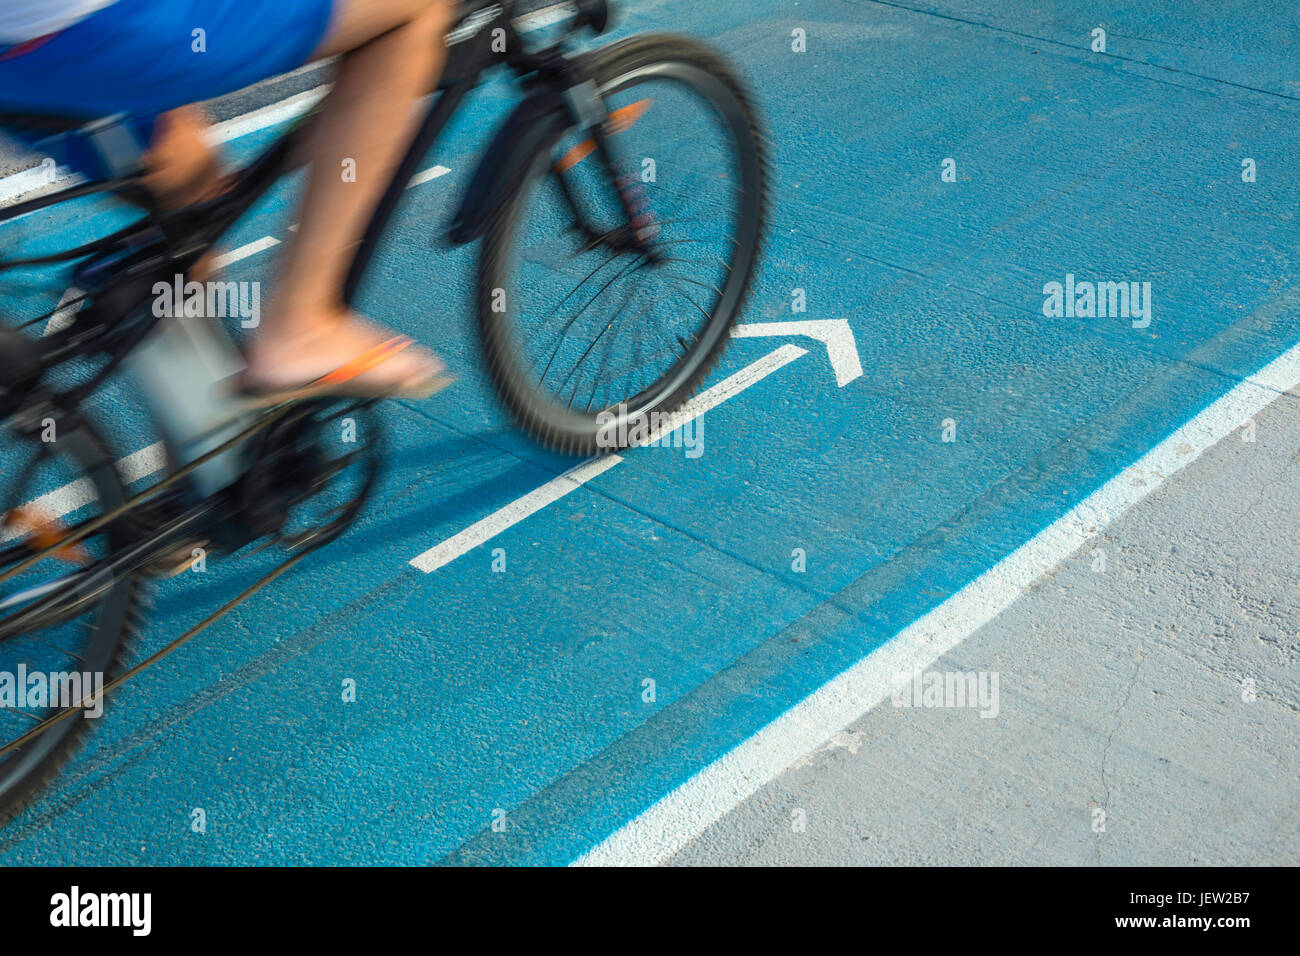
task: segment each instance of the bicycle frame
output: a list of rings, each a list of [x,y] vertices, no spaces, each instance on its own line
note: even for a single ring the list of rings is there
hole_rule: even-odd
[[[320,109],[314,108],[298,119],[266,150],[238,172],[229,188],[218,197],[176,211],[158,208],[140,186],[138,175],[72,187],[0,210],[0,223],[67,200],[105,192],[117,194],[147,209],[144,218],[112,234],[52,255],[0,263],[0,269],[85,258],[74,274],[86,304],[70,324],[35,341],[14,335],[13,354],[21,347],[37,377],[19,388],[0,380],[0,399],[6,388],[25,397],[20,407],[0,407],[1,419],[55,404],[68,416],[144,341],[159,320],[145,306],[156,283],[188,271],[300,158],[299,151]],[[583,26],[599,32],[606,26],[608,11],[604,0],[582,0],[569,30],[555,43],[537,52],[528,51],[516,29],[510,3],[469,0],[461,7],[459,24],[448,36],[449,53],[442,79],[408,149],[369,222],[345,279],[344,298],[351,304],[383,234],[409,182],[456,111],[490,68],[507,64],[520,79],[528,94],[497,130],[452,221],[449,236],[454,244],[478,239],[494,211],[543,146],[575,127],[591,131],[603,159],[612,165],[600,127],[605,114],[598,94],[564,48],[564,41]],[[233,511],[228,494],[216,493],[141,538],[129,553],[118,555],[105,570],[115,574],[129,569],[211,514]],[[88,380],[58,395],[38,386],[40,375],[62,361],[93,351],[108,359]],[[217,453],[210,452],[171,475],[177,479]],[[66,590],[37,603],[52,607],[68,595]],[[87,583],[69,580],[67,589]]]
[[[542,143],[575,125],[592,130],[604,159],[608,146],[598,126],[603,114],[598,95],[573,67],[574,59],[562,49],[565,41],[584,26],[599,32],[605,28],[609,14],[605,0],[577,1],[575,19],[560,41],[538,52],[529,52],[516,28],[511,3],[468,0],[461,6],[459,24],[448,36],[449,54],[442,78],[410,146],[376,208],[347,273],[342,297],[351,304],[382,236],[409,181],[465,98],[478,86],[485,72],[504,63],[514,71],[530,94],[501,125],[485,153],[448,233],[453,244],[477,240],[494,210]],[[113,316],[125,316],[145,301],[155,279],[186,271],[283,175],[298,164],[300,147],[319,110],[315,108],[299,119],[267,150],[241,170],[222,196],[179,210],[160,210],[140,187],[139,174],[75,186],[0,210],[0,223],[61,202],[103,192],[115,193],[147,209],[147,217],[110,235],[72,249],[40,257],[0,262],[0,270],[97,256],[77,270],[76,279],[107,332]],[[85,351],[87,322],[44,337],[40,344],[40,366],[47,368]],[[147,329],[127,341],[115,342],[111,352],[118,357],[138,342]],[[81,398],[103,382],[99,376],[78,391]]]
[[[84,606],[128,575],[177,573],[192,542],[229,554],[262,538],[292,555],[211,614],[103,687],[106,694],[167,655],[352,524],[382,468],[382,431],[374,419],[363,448],[334,455],[321,439],[327,422],[358,412],[372,414],[373,400],[304,399],[253,412],[230,388],[245,363],[216,322],[217,353],[238,360],[223,367],[202,360],[215,351],[177,346],[167,337],[197,315],[172,316],[160,326],[153,289],[180,281],[286,172],[306,158],[301,151],[320,110],[312,109],[234,176],[222,195],[180,210],[162,210],[143,189],[139,175],[78,186],[0,210],[0,222],[70,199],[109,191],[143,206],[145,217],[108,236],[52,255],[0,263],[0,269],[81,259],[73,275],[85,306],[61,327],[37,339],[0,325],[0,422],[9,419],[22,438],[35,441],[43,412],[52,412],[95,448],[84,470],[119,481],[105,483],[104,511],[50,534],[28,534],[0,554],[0,585],[94,535],[108,538],[107,555],[72,571],[1,596],[0,641],[79,618]],[[402,195],[452,117],[489,68],[506,64],[518,78],[526,94],[496,130],[449,225],[448,238],[456,244],[477,240],[493,227],[480,267],[480,289],[501,284],[502,239],[514,214],[534,176],[554,175],[584,253],[598,246],[655,262],[655,216],[633,200],[635,176],[623,175],[608,135],[625,130],[650,100],[609,113],[597,83],[618,84],[656,53],[668,64],[713,61],[708,100],[725,118],[752,191],[734,187],[751,200],[737,205],[738,231],[748,223],[745,250],[725,260],[732,306],[703,315],[712,338],[670,369],[641,393],[677,408],[709,371],[737,314],[761,236],[764,201],[762,135],[739,80],[706,46],[663,35],[589,54],[569,54],[563,42],[584,27],[600,34],[609,20],[606,0],[571,0],[576,15],[560,40],[535,52],[523,45],[510,0],[465,0],[457,25],[447,36],[448,61],[409,146],[369,220],[346,274],[342,297],[351,305]],[[132,494],[113,474],[111,453],[79,406],[120,365],[133,374],[162,434],[168,459],[164,478]],[[593,228],[564,179],[565,171],[592,153],[623,214],[604,232]],[[60,393],[40,380],[54,365],[76,357],[94,358],[98,366],[89,379]],[[2,759],[83,710],[84,699],[45,718],[0,749]],[[216,399],[224,419],[164,414],[180,393]],[[322,521],[305,514],[304,502],[331,503],[320,491],[346,468],[353,479],[329,486],[349,496]],[[489,315],[480,309],[481,339],[495,369],[503,357]],[[573,430],[533,433],[565,451],[575,451]],[[575,131],[581,141],[560,158],[554,147]],[[205,480],[208,464],[234,464],[215,480]],[[497,380],[498,393],[509,403],[513,394]],[[121,622],[102,632],[118,641]],[[139,373],[167,368],[170,379]],[[23,786],[26,769],[8,778]]]

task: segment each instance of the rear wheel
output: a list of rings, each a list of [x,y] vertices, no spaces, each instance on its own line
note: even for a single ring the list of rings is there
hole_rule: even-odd
[[[95,690],[95,680],[107,683],[119,666],[135,622],[140,585],[137,575],[114,576],[106,572],[102,562],[127,543],[125,521],[110,522],[78,543],[59,549],[19,571],[28,560],[68,534],[69,530],[121,506],[127,494],[103,441],[86,421],[50,417],[32,432],[0,427],[0,571],[0,623],[0,748]],[[0,824],[23,806],[74,752],[92,722],[81,714],[65,719],[19,747],[0,755]]]
[[[747,90],[726,61],[706,46],[685,37],[650,33],[588,54],[581,69],[596,82],[611,116],[605,127],[618,168],[608,169],[582,136],[570,132],[535,159],[520,188],[503,203],[485,237],[479,276],[479,327],[493,382],[506,406],[525,429],[547,446],[576,455],[610,451],[645,439],[691,396],[721,355],[748,291],[759,252],[766,211],[766,162],[763,137]],[[645,244],[624,241],[634,229]]]

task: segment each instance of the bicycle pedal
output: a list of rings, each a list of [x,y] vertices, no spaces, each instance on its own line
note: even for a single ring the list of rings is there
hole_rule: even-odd
[[[0,529],[7,529],[9,535],[16,537],[25,537],[34,551],[45,551],[55,549],[51,553],[54,558],[85,567],[92,563],[92,558],[81,544],[74,542],[60,547],[61,542],[68,537],[68,528],[56,517],[45,513],[34,506],[25,506],[12,509],[0,517]]]

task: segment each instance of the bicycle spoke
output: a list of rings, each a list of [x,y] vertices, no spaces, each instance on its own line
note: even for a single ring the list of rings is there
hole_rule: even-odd
[[[712,284],[671,273],[664,272],[659,274],[663,277],[677,281],[684,281],[715,292],[720,299],[722,295],[722,291]],[[664,260],[668,261],[684,262],[686,260]]]
[[[595,301],[606,289],[629,271],[637,268],[646,261],[642,258],[635,258],[632,262],[607,282],[579,311],[565,326],[564,332],[571,328],[573,324]],[[557,343],[556,348],[548,362],[546,369],[541,377],[540,381],[544,381],[546,373],[552,364],[561,344]],[[561,384],[559,388],[563,388],[568,379],[567,377]],[[584,354],[583,359],[590,350],[590,345]],[[561,342],[564,338],[562,333]],[[582,358],[579,362],[581,365]]]
[[[543,321],[543,323],[549,323],[549,321],[559,310],[586,282],[606,265],[615,260],[621,254],[616,252],[612,254],[593,270],[572,290],[556,306]],[[583,310],[579,310],[579,313],[558,331],[556,347],[547,363],[547,369],[553,360],[563,342],[564,337],[573,323],[581,314]],[[530,369],[531,372],[536,369],[536,360]],[[545,372],[544,371],[539,381],[545,378]],[[617,274],[611,282],[618,278]],[[608,288],[608,282],[604,288]],[[588,305],[592,304],[588,301]]]

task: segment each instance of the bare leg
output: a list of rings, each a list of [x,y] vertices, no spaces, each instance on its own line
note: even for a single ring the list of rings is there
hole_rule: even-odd
[[[311,163],[296,236],[289,242],[266,316],[249,349],[249,380],[261,388],[300,384],[332,371],[393,336],[391,332],[366,321],[348,309],[341,298],[345,275],[367,224],[415,132],[411,109],[416,99],[435,87],[446,53],[442,39],[453,16],[454,0],[339,0],[332,32],[311,59],[342,54],[335,80],[306,146]],[[166,115],[163,133],[151,152],[161,160],[153,177],[174,203],[203,196],[203,180],[216,174],[200,157],[212,155],[201,142],[196,114],[186,108]],[[441,371],[441,361],[424,349],[410,348],[364,374],[370,384],[410,385]],[[345,168],[356,172],[345,179]]]
[[[390,0],[347,0],[338,27],[319,53],[323,57],[346,49],[325,108],[315,125],[310,146],[312,162],[297,235],[288,250],[268,312],[270,319],[250,349],[250,378],[269,385],[301,382],[334,369],[393,334],[364,322],[348,310],[341,298],[345,276],[365,227],[413,136],[412,104],[432,87],[445,59],[443,37],[451,18],[451,2],[393,4]],[[423,377],[439,370],[440,364],[430,354],[409,350],[369,374],[394,381]],[[388,27],[394,17],[411,17],[357,47],[363,37]],[[345,164],[355,170],[355,182],[343,181]]]

